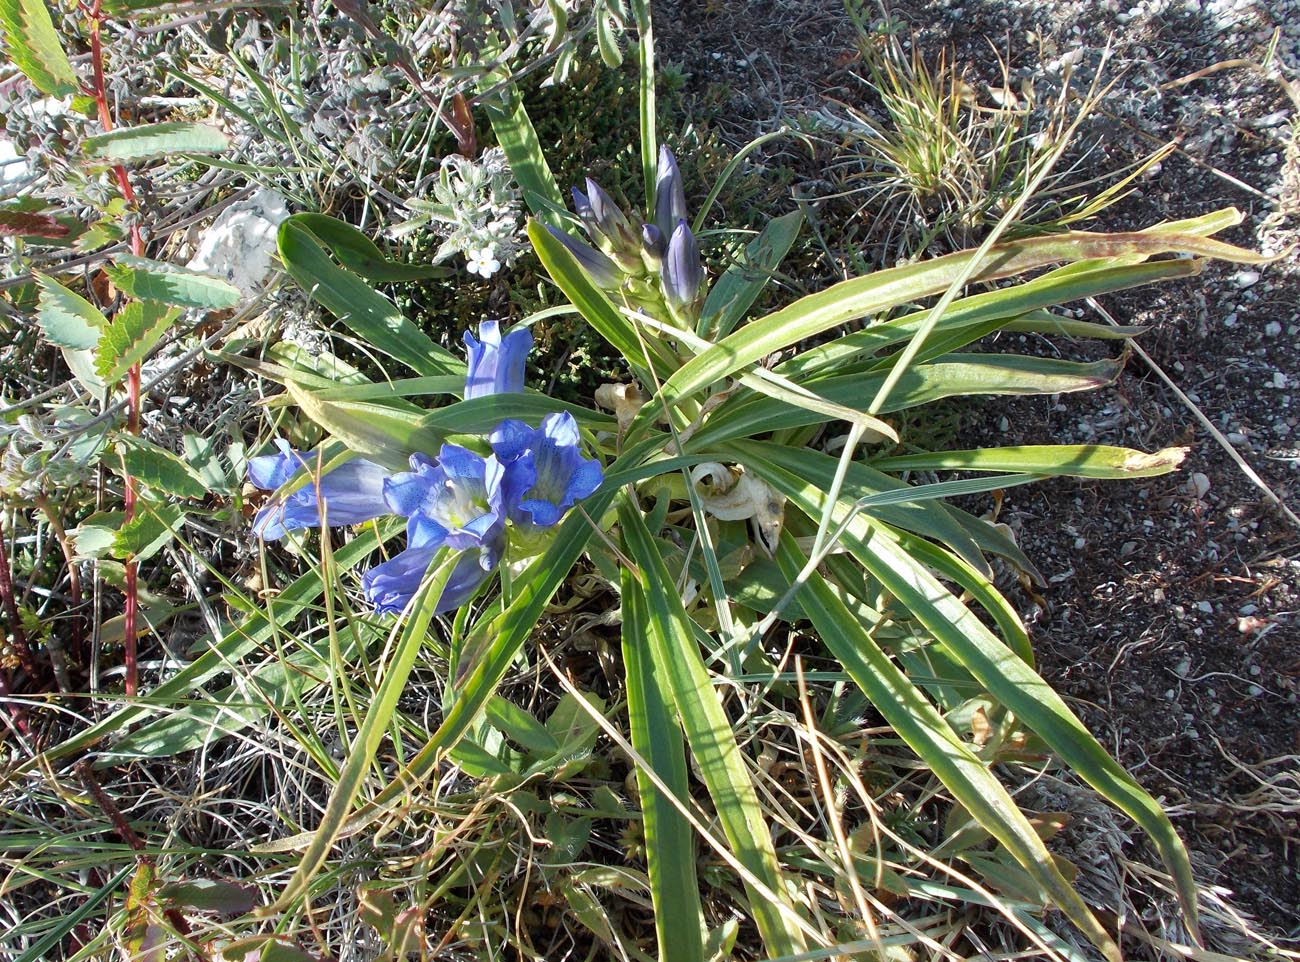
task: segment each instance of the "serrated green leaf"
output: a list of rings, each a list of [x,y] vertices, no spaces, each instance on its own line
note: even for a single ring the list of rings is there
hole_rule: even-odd
[[[78,88],[77,78],[69,61],[54,26],[48,9],[42,0],[0,0],[0,23],[4,28],[8,56],[43,94],[60,98],[76,92]]]
[[[214,126],[192,122],[171,121],[116,130],[85,139],[82,145],[84,154],[91,159],[117,163],[147,160],[178,153],[219,153],[229,149],[230,141],[226,134]]]
[[[185,498],[200,498],[208,494],[208,489],[200,477],[182,460],[170,452],[140,438],[120,438],[116,450],[123,470],[136,480],[157,492]]]
[[[37,321],[48,341],[56,346],[76,350],[95,348],[99,343],[102,332],[108,328],[109,322],[95,306],[48,275],[36,273],[35,278],[41,291],[37,312]]]
[[[119,253],[115,258],[116,263],[105,268],[111,280],[121,291],[137,299],[157,301],[179,307],[218,310],[237,306],[242,296],[240,290],[223,279],[176,265]]]
[[[95,363],[96,372],[110,385],[119,382],[133,366],[143,360],[179,314],[179,309],[152,301],[131,301],[119,311],[103,334],[99,342]]]
[[[112,548],[115,537],[125,518],[124,512],[118,511],[93,513],[70,532],[77,556],[83,559],[100,559],[106,557]]]
[[[148,559],[170,541],[184,516],[183,510],[177,504],[163,504],[141,501],[136,505],[136,514],[131,520],[124,523],[114,539],[111,552],[116,557],[123,559],[133,558],[138,561]]]
[[[0,208],[0,237],[19,237],[37,239],[63,239],[70,233],[70,226],[49,213],[32,212],[5,208]]]

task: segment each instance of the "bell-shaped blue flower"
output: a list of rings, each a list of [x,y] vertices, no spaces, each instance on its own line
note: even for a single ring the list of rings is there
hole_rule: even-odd
[[[704,274],[698,244],[683,218],[678,221],[669,243],[667,252],[661,266],[661,280],[664,297],[671,308],[678,311],[693,311],[704,280]]]
[[[565,246],[596,285],[607,290],[615,290],[620,287],[624,278],[623,272],[609,256],[557,229],[548,225],[549,232]]]
[[[655,216],[655,224],[665,237],[670,236],[681,219],[686,218],[687,214],[683,183],[678,167],[671,151],[666,146],[660,145],[656,175]]]
[[[526,328],[518,328],[502,336],[498,320],[486,320],[480,324],[478,341],[468,330],[463,336],[468,349],[468,368],[464,398],[468,399],[502,393],[522,393],[524,389],[526,358],[533,345],[532,333]]]
[[[363,459],[354,459],[325,473],[318,479],[308,480],[290,494],[274,500],[259,510],[253,522],[253,532],[267,541],[283,538],[288,531],[321,526],[323,501],[327,522],[332,525],[358,524],[392,512],[384,497],[384,485],[391,473],[379,464]],[[314,473],[318,463],[316,457],[293,450],[285,440],[277,440],[278,453],[250,458],[248,464],[248,478],[258,489],[275,490],[306,473]]]
[[[525,529],[552,527],[578,501],[592,494],[602,484],[603,474],[599,461],[583,458],[579,450],[580,438],[577,422],[569,412],[548,414],[543,420],[540,429],[533,429],[521,421],[506,419],[493,431],[490,441],[497,458],[504,464],[503,499],[506,512],[515,525]]]
[[[485,458],[459,445],[444,444],[436,461],[418,453],[411,456],[411,471],[393,475],[384,484],[384,497],[391,512],[408,518],[408,544],[416,548],[436,548],[446,546],[458,550],[483,547],[491,542],[496,530],[504,524],[502,482],[504,473],[503,466],[495,455]]]
[[[407,606],[418,589],[438,549],[438,545],[410,546],[389,560],[368,570],[362,577],[363,591],[378,614],[400,614]],[[477,550],[464,551],[459,556],[434,610],[434,614],[443,614],[463,606],[488,578],[505,548],[505,525],[499,525],[487,543]]]

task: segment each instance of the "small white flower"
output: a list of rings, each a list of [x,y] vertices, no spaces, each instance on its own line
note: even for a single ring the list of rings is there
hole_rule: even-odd
[[[470,251],[467,255],[467,262],[466,269],[472,274],[477,274],[485,278],[489,277],[496,273],[501,267],[501,262],[497,259],[494,247],[489,246]]]

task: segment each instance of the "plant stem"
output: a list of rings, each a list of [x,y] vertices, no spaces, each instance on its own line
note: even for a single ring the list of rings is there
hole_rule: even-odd
[[[6,615],[11,625],[12,645],[22,667],[28,674],[34,685],[38,679],[35,662],[21,620],[14,593],[10,566],[3,532],[0,530],[0,599],[3,603]]]
[[[138,592],[137,581],[137,564],[133,556],[125,559],[125,695],[134,696],[138,689],[137,641]],[[102,129],[107,133],[114,129],[107,99],[100,28],[103,20],[102,0],[93,0],[88,7],[83,0],[81,6],[88,16],[94,84],[90,92],[95,101]],[[138,362],[129,369],[127,377],[128,405],[128,432],[133,435],[140,434],[140,366]],[[124,517],[127,524],[134,518],[137,491],[135,479],[124,468]],[[125,167],[118,163],[112,169],[124,199],[133,208],[136,198]],[[138,222],[133,222],[130,228],[130,247],[134,256],[143,256],[144,246]]]

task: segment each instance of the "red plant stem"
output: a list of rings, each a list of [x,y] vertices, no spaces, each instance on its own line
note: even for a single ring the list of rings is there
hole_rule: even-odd
[[[0,599],[3,603],[6,615],[11,625],[12,645],[22,667],[28,674],[34,685],[38,679],[36,667],[20,617],[15,598],[11,573],[3,532],[0,530]]]
[[[137,644],[137,611],[138,607],[137,564],[132,556],[125,560],[125,695],[134,696],[138,689]],[[88,8],[83,1],[81,5],[88,15],[94,81],[91,93],[95,100],[101,126],[106,133],[114,129],[107,98],[100,29],[103,18],[102,0],[92,0]],[[128,430],[133,436],[140,433],[140,367],[138,363],[130,368],[127,377],[128,403]],[[136,480],[125,470],[124,515],[127,523],[134,517],[137,494]],[[136,198],[125,167],[119,164],[112,168],[122,194],[128,205],[135,206]],[[130,230],[130,247],[134,255],[143,257],[144,247],[138,223],[133,223]]]
[[[116,804],[107,794],[97,780],[90,762],[85,758],[76,764],[76,769],[88,791],[112,824],[119,837],[135,852],[139,862],[154,864],[154,858],[147,854],[144,842],[129,824]],[[177,932],[184,936],[190,936],[191,929],[186,919],[176,908],[164,908],[164,914]]]
[[[0,699],[5,702],[15,725],[20,733],[25,736],[30,735],[30,730],[25,717],[19,706],[9,701],[12,691],[11,685],[7,669],[0,667]]]

